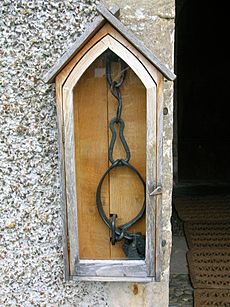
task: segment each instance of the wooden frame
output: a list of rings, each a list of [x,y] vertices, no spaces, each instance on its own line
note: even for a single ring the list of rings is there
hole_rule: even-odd
[[[172,81],[176,76],[137,38],[114,16],[119,16],[119,7],[115,5],[109,11],[103,4],[98,4],[97,9],[99,14],[86,30],[66,52],[56,64],[44,75],[43,80],[48,83],[56,81],[57,117],[59,136],[59,161],[61,177],[63,220],[63,234],[65,273],[65,279],[92,281],[90,280],[111,281],[126,281],[141,282],[160,281],[161,277],[162,238],[161,233],[162,182],[163,146],[163,85],[164,77]],[[146,260],[80,260],[78,250],[77,201],[75,170],[75,154],[73,112],[73,89],[84,72],[93,62],[97,58],[109,48],[126,62],[142,82],[146,90],[147,121],[146,126],[146,212]]]
[[[155,279],[159,279],[160,266],[160,225],[155,224],[160,222],[155,218],[159,216],[161,204],[161,195],[149,196],[155,186],[161,185],[161,167],[154,162],[160,160],[161,153],[160,149],[162,129],[159,129],[159,119],[157,119],[157,111],[163,108],[159,105],[162,101],[161,96],[161,91],[157,87],[163,78],[153,66],[148,64],[144,57],[116,31],[112,27],[107,24],[97,34],[88,44],[83,48],[81,56],[72,67],[63,79],[63,72],[58,76],[57,81],[62,79],[61,83],[57,82],[57,90],[62,102],[61,109],[62,118],[60,126],[63,127],[62,136],[65,136],[62,142],[62,166],[65,179],[65,189],[63,192],[65,196],[66,206],[66,218],[67,224],[65,229],[68,233],[66,245],[69,245],[69,255],[66,251],[66,262],[69,266],[69,271],[71,278],[79,280],[102,280],[143,281],[151,281]],[[77,214],[76,206],[77,200],[74,167],[75,160],[74,153],[73,107],[73,89],[80,77],[93,61],[108,48],[120,56],[133,70],[144,84],[147,92],[147,146],[146,150],[147,160],[146,176],[147,176],[146,184],[147,190],[146,194],[147,210],[146,228],[147,232],[146,243],[146,260],[79,260],[78,253]],[[140,60],[144,60],[145,66],[143,64]],[[156,234],[159,239],[156,241]]]
[[[97,7],[98,15],[86,30],[64,54],[60,59],[49,71],[44,74],[43,79],[46,83],[56,82],[57,111],[57,117],[59,137],[59,164],[61,181],[63,218],[63,245],[65,268],[65,279],[81,280],[122,281],[145,282],[154,281],[160,281],[161,277],[162,239],[161,233],[162,189],[163,139],[163,88],[164,78],[173,81],[176,77],[143,43],[116,18],[119,14],[119,7],[114,5],[108,10],[101,2]],[[107,49],[111,50],[122,58],[127,63],[142,82],[146,90],[147,119],[146,126],[146,233],[146,260],[79,260],[78,246],[77,203],[75,169],[75,153],[73,115],[73,89],[84,72],[91,64],[97,58]]]

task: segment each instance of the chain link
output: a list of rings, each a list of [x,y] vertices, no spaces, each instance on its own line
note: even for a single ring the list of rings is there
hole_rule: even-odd
[[[146,187],[145,182],[141,175],[136,168],[129,163],[131,156],[129,148],[124,136],[124,132],[125,124],[122,118],[122,98],[120,88],[123,84],[125,80],[127,68],[128,68],[127,64],[118,57],[116,60],[113,53],[112,56],[107,55],[106,62],[106,77],[110,90],[112,94],[117,100],[118,104],[117,108],[116,117],[112,118],[109,125],[112,135],[108,151],[109,160],[111,164],[101,178],[98,185],[96,193],[96,203],[99,214],[105,224],[110,228],[112,236],[111,241],[112,245],[119,241],[123,239],[133,241],[135,236],[140,236],[140,234],[127,232],[129,228],[142,218],[145,212],[146,204]],[[101,191],[102,185],[106,176],[113,170],[118,167],[125,167],[130,169],[139,179],[143,185],[144,195],[144,201],[141,209],[137,215],[132,219],[128,222],[122,225],[117,226],[116,223],[117,215],[114,213],[110,215],[110,218],[107,217],[104,211],[103,206],[101,199]],[[114,147],[116,140],[117,136],[115,128],[115,124],[119,126],[119,136],[124,149],[126,155],[125,159],[114,159],[113,156]],[[118,81],[112,79],[112,61],[118,60],[120,67],[120,73]]]

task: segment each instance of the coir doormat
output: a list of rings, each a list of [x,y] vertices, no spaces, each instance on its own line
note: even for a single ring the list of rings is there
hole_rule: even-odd
[[[174,201],[174,205],[176,210],[179,217],[182,221],[204,221],[202,220],[211,221],[230,221],[230,201],[224,200],[186,200],[179,199]]]
[[[212,307],[216,306],[225,307],[230,307],[230,292],[229,290],[217,289],[196,289],[194,292],[194,307]]]
[[[198,222],[194,221],[188,221],[184,223],[184,230],[186,239],[189,249],[194,248],[230,248],[230,221],[202,221]]]
[[[230,249],[227,248],[223,249],[193,248],[195,249],[190,249],[187,253],[188,266],[191,282],[194,288],[207,289],[230,289]]]

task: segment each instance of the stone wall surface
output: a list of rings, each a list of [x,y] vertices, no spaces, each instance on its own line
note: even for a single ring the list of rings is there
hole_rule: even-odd
[[[171,169],[172,111],[172,83],[166,81],[165,104],[170,110],[165,119],[165,133],[164,162],[165,170],[164,185],[166,189],[164,194],[163,217],[164,238],[167,242],[163,259],[163,281],[159,283],[144,284],[106,283],[87,283],[65,282],[63,276],[62,233],[60,198],[60,183],[58,169],[57,134],[55,99],[55,86],[43,84],[40,76],[53,65],[93,18],[95,14],[95,0],[1,0],[0,5],[0,306],[77,306],[81,307],[90,306],[145,306],[168,307],[168,266],[171,241],[171,233],[169,221],[171,212],[170,205],[172,176]],[[121,8],[123,22],[136,33],[155,54],[172,68],[174,16],[174,5],[172,0],[130,0],[126,1],[117,1]]]

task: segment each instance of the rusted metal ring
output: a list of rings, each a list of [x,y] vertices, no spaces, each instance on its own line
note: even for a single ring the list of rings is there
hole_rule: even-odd
[[[146,187],[145,182],[141,175],[137,170],[136,168],[126,161],[122,159],[116,159],[113,164],[109,167],[101,178],[97,188],[96,195],[96,203],[99,214],[104,223],[108,226],[107,227],[113,230],[113,226],[111,220],[106,216],[101,199],[101,191],[102,185],[106,176],[114,169],[118,167],[126,167],[133,171],[139,178],[143,185],[144,189],[144,201],[141,209],[137,215],[132,219],[128,222],[122,225],[117,226],[115,230],[116,237],[116,241],[122,240],[124,238],[131,240],[131,234],[128,233],[127,230],[129,228],[142,218],[144,214],[146,206]]]
[[[111,241],[112,245],[115,245],[116,241],[117,243],[116,234],[116,216],[117,218],[116,214],[113,214],[111,218],[111,228],[112,234]]]

